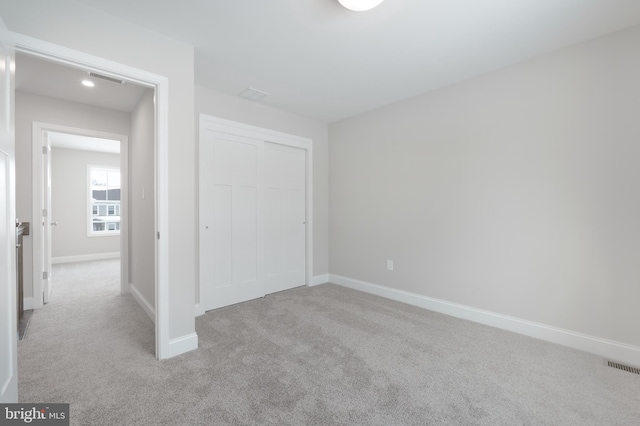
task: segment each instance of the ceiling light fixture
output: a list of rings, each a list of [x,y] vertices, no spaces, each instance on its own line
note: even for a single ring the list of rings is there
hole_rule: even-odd
[[[94,87],[95,85],[92,81],[88,80],[82,80],[82,84],[87,87]]]
[[[374,8],[380,4],[384,0],[338,0],[341,5],[350,10],[355,11],[366,11]]]

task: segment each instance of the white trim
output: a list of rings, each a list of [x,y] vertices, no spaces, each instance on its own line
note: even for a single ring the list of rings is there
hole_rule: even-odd
[[[306,230],[305,239],[306,243],[305,268],[305,285],[313,285],[313,229],[314,225],[313,218],[313,140],[306,138],[220,118],[201,113],[199,113],[199,140],[197,146],[198,151],[203,139],[203,132],[208,131],[213,131],[225,134],[240,136],[256,140],[278,144],[306,150],[306,185],[305,189],[306,201]],[[200,288],[199,249],[196,262],[197,274],[197,285],[196,292],[198,296],[196,302],[201,303],[199,296],[202,292]],[[196,210],[198,217],[196,221],[196,247],[199,247],[200,228],[199,223],[199,206]],[[198,173],[196,193],[200,195],[199,171]],[[197,308],[196,315],[198,315],[201,308]]]
[[[205,314],[206,313],[204,310],[204,309],[200,303],[196,303],[195,306],[195,316],[201,316]]]
[[[322,274],[324,275],[320,275],[314,276],[309,286],[315,286],[327,283],[330,281],[330,275],[328,274]]]
[[[160,238],[156,239],[155,252],[156,274],[156,358],[161,359],[172,358],[169,324],[170,313],[169,306],[169,203],[168,195],[169,189],[168,177],[169,173],[168,160],[169,136],[169,107],[168,102],[169,96],[168,79],[163,77],[156,83],[155,105],[156,109],[155,180],[155,198],[156,202],[155,215],[156,230]],[[197,349],[197,336],[194,349]]]
[[[245,137],[299,148],[307,150],[311,149],[312,143],[311,139],[264,128],[220,118],[205,114],[199,113],[199,119],[201,124],[204,122],[208,123],[218,132],[233,135],[237,135]]]
[[[634,346],[581,333],[479,309],[437,299],[341,276],[330,274],[330,282],[339,285],[433,311],[502,329],[595,354],[614,360],[635,365],[640,365],[640,347]]]
[[[80,262],[100,260],[113,259],[121,258],[120,252],[112,252],[110,253],[102,253],[81,255],[65,256],[61,256],[52,258],[52,264],[58,264]]]
[[[26,310],[30,310],[34,309],[34,302],[33,297],[24,297],[23,300],[23,309]]]
[[[168,125],[169,97],[169,78],[126,65],[17,33],[9,32],[15,43],[17,51],[85,70],[89,70],[155,89],[156,119],[156,171],[156,227],[162,238],[156,241],[156,256],[155,260],[156,270],[156,358],[161,359],[168,358],[170,353],[169,324],[169,247],[168,216],[169,212],[168,195],[168,154],[169,138]],[[121,251],[124,259],[125,252]]]
[[[169,358],[180,355],[187,352],[198,349],[198,337],[195,332],[187,335],[182,336],[178,338],[171,339],[169,342],[168,352],[167,357]]]
[[[138,303],[153,322],[155,323],[155,310],[148,301],[137,288],[134,284],[129,284],[130,292],[133,297]]]

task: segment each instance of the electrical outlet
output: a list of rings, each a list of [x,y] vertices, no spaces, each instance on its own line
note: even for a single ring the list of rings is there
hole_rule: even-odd
[[[392,271],[394,270],[394,261],[392,260],[387,260],[387,270]]]

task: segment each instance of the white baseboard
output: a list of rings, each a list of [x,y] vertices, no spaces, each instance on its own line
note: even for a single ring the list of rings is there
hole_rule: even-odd
[[[327,283],[329,282],[329,274],[322,274],[324,275],[320,275],[314,276],[309,284],[309,287]],[[195,306],[195,317],[200,316],[205,314],[206,313],[204,309],[200,303],[196,303]]]
[[[168,358],[174,357],[190,351],[198,349],[198,337],[195,332],[175,339],[170,339],[167,357]]]
[[[195,316],[201,316],[205,314],[206,313],[204,310],[204,309],[200,303],[196,303],[198,304],[195,304]]]
[[[52,264],[57,264],[79,262],[87,261],[102,260],[120,258],[120,252],[115,252],[111,253],[107,253],[91,254],[82,255],[68,256],[56,257],[52,258]]]
[[[147,314],[151,320],[155,323],[155,309],[151,305],[141,293],[135,286],[134,284],[130,284],[130,292],[134,298],[139,304]]]
[[[33,297],[24,297],[23,300],[23,309],[26,310],[30,310],[34,309],[34,301]]]
[[[322,275],[318,275],[313,277],[309,285],[309,287],[327,283],[329,282],[330,275],[328,274],[324,274]]]
[[[353,279],[331,274],[329,282],[339,285],[390,299],[437,312],[506,330],[602,356],[612,360],[630,364],[634,366],[640,366],[640,347],[630,345],[530,321],[441,300]]]

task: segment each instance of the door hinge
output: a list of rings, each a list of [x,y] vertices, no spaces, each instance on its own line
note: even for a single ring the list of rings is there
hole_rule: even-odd
[[[42,148],[42,153],[46,155],[48,152],[48,147],[44,146]]]
[[[44,271],[43,274],[43,279],[46,280],[48,279],[48,272]]]
[[[160,234],[161,233],[157,232],[157,237],[158,241],[160,238]]]
[[[43,217],[47,217],[48,213],[47,209],[43,209],[42,211],[42,215]]]

